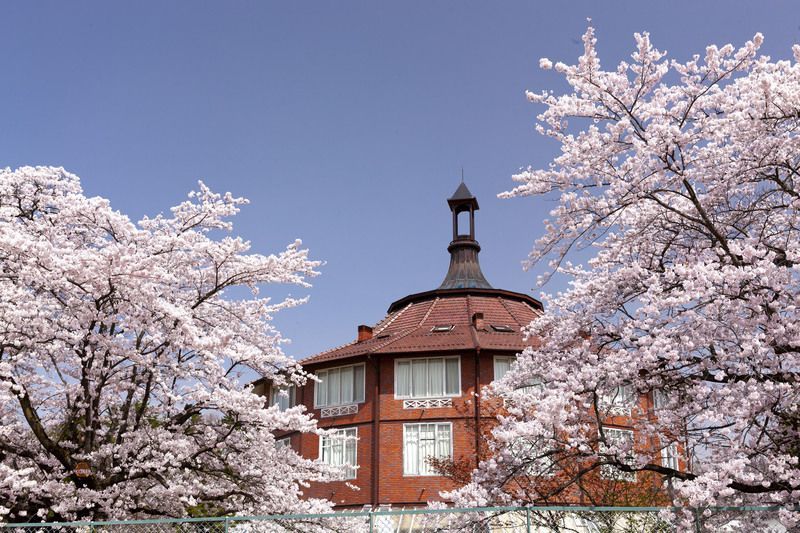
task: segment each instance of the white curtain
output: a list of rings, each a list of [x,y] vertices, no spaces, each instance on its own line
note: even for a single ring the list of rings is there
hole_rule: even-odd
[[[664,408],[667,404],[669,399],[666,393],[663,390],[657,389],[653,391],[653,400],[655,409],[660,409]]]
[[[667,468],[671,468],[677,470],[679,465],[678,462],[678,456],[677,445],[673,442],[661,449],[661,462],[663,467]]]
[[[365,398],[364,391],[365,385],[364,381],[365,374],[363,365],[353,367],[354,377],[354,384],[353,401],[358,403],[359,402],[364,402]]]
[[[405,397],[411,396],[411,367],[410,362],[406,361],[397,363],[397,389],[395,392],[396,396]]]
[[[328,406],[338,405],[340,402],[340,373],[339,369],[328,370],[328,385],[327,389],[328,394],[327,401]]]
[[[353,367],[341,368],[340,374],[341,384],[341,396],[340,403],[345,404],[349,404],[353,402]]]
[[[278,405],[280,410],[284,411],[295,404],[294,399],[294,387],[290,386],[288,390],[274,388],[272,391],[271,405]]]
[[[436,453],[435,455],[437,459],[449,458],[451,454],[451,428],[450,424],[438,424],[436,434]]]
[[[334,466],[357,466],[357,430],[354,428],[340,429],[336,434],[322,437],[321,454],[321,460],[325,463]],[[356,473],[356,468],[345,468],[348,478],[354,478]]]
[[[412,397],[422,398],[427,397],[427,365],[428,361],[424,359],[412,360]]]
[[[428,395],[432,397],[444,396],[444,383],[445,379],[444,372],[444,359],[430,359],[428,362]]]
[[[494,360],[494,380],[499,380],[510,370],[511,362],[511,358],[504,358],[496,357]]]
[[[605,403],[611,406],[626,407],[630,407],[633,402],[633,389],[631,385],[623,385],[610,390],[605,395]]]
[[[321,371],[317,373],[317,377],[322,381],[315,383],[315,406],[322,406],[326,405],[327,399],[327,372]]]
[[[433,473],[432,469],[428,462],[428,458],[435,457],[436,447],[436,424],[420,424],[419,449],[419,464],[418,469],[420,474],[425,475],[429,475]]]
[[[446,394],[451,395],[456,395],[460,394],[459,358],[446,359]]]
[[[352,466],[357,466],[357,450],[356,429],[349,429],[345,431],[345,435],[349,438],[345,442],[345,451],[344,464]],[[349,478],[356,478],[356,468],[348,468],[347,470]]]
[[[419,454],[418,446],[419,438],[419,425],[413,424],[408,424],[404,426],[404,446],[403,450],[404,466],[404,474],[409,475],[415,475],[419,474],[418,466],[419,462],[418,458]]]
[[[436,475],[437,473],[429,463],[430,458],[441,459],[451,457],[452,439],[451,425],[447,423],[423,423],[419,424],[404,424],[404,446],[403,451],[405,475]]]

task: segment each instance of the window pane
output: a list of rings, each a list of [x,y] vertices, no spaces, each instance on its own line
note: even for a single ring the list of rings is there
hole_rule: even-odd
[[[322,406],[326,405],[327,399],[327,372],[322,371],[316,373],[321,382],[315,383],[315,404],[318,406]]]
[[[353,400],[353,367],[348,367],[340,369],[341,391],[341,396],[340,403],[345,404],[350,404]]]
[[[397,385],[396,396],[406,397],[411,396],[411,367],[410,362],[406,361],[397,363]]]
[[[631,409],[633,402],[633,389],[631,385],[625,385],[623,386],[619,386],[609,390],[603,394],[603,402],[607,407],[627,409]]]
[[[666,468],[670,468],[678,471],[678,459],[677,446],[674,442],[661,449],[662,466]]]
[[[344,464],[353,466],[357,465],[357,447],[356,432],[355,428],[350,430],[347,430],[346,435],[351,438],[345,442],[345,451]],[[348,477],[353,478],[356,476],[356,469],[352,468],[348,470]]]
[[[340,430],[332,435],[321,437],[321,460],[324,462],[333,466],[357,466],[357,440],[355,439],[357,432],[355,428]],[[347,478],[351,479],[355,477],[356,468],[345,468]]]
[[[420,459],[419,470],[420,474],[427,475],[432,474],[432,469],[428,462],[428,458],[435,457],[435,424],[420,424],[419,449],[419,461]]]
[[[427,397],[427,360],[421,359],[423,360],[412,360],[412,397]]]
[[[436,458],[440,459],[449,458],[451,449],[451,430],[450,424],[438,424],[436,438]]]
[[[511,358],[502,358],[496,357],[494,360],[494,380],[498,380],[502,378],[509,370],[511,365]]]
[[[662,409],[666,407],[668,400],[668,396],[664,391],[660,390],[653,390],[653,395],[654,409]]]
[[[281,411],[284,411],[289,408],[289,399],[288,392],[280,390],[276,390],[276,403]]]
[[[608,442],[608,446],[601,443],[600,450],[603,453],[608,453],[610,445],[616,447],[617,459],[626,464],[633,465],[635,458],[635,453],[632,448],[634,438],[633,431],[606,427],[603,431]],[[601,465],[601,476],[610,479],[615,479],[627,481],[635,481],[636,477],[635,473],[622,471],[611,465]],[[625,452],[621,452],[619,448],[631,448]]]
[[[353,402],[363,402],[365,397],[364,396],[364,386],[365,388],[364,379],[365,375],[364,372],[365,368],[362,364],[354,367],[354,383]]]
[[[428,459],[442,459],[451,457],[452,441],[452,432],[450,423],[423,423],[419,424],[404,424],[404,445],[403,450],[405,475],[438,475],[430,463]]]
[[[451,395],[460,395],[459,358],[451,358],[446,360],[446,394]]]
[[[444,359],[430,359],[428,362],[428,395],[433,397],[444,396]]]
[[[331,406],[340,404],[340,372],[337,368],[329,371],[328,370],[327,405]]]
[[[330,448],[331,442],[331,437],[327,436],[322,437],[321,454],[321,458],[324,463],[331,464]]]
[[[419,473],[418,462],[418,440],[419,426],[410,424],[404,427],[405,440],[403,452],[404,460],[404,474],[411,475],[415,475]]]

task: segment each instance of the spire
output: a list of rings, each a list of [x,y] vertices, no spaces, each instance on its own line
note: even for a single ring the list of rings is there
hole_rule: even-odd
[[[447,274],[439,289],[492,288],[484,276],[479,265],[478,254],[481,248],[475,239],[474,212],[479,209],[477,200],[462,181],[451,198],[447,201],[453,216],[453,239],[448,248],[451,258]],[[469,234],[460,234],[458,215],[463,212],[469,212]]]

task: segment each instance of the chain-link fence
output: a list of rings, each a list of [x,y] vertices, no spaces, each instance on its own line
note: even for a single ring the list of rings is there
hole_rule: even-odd
[[[716,532],[783,533],[796,530],[793,525],[800,516],[800,509],[785,507],[710,507],[701,509],[645,507],[508,507],[423,509],[398,509],[384,508],[323,514],[306,514],[247,517],[226,517],[54,523],[0,523],[0,533],[279,533],[292,532],[315,533],[429,533],[441,532],[486,533],[606,533]]]

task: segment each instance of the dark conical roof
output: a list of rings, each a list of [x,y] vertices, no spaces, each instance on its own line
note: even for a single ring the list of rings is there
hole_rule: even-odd
[[[451,197],[450,200],[454,200],[467,199],[475,198],[469,190],[465,183],[461,182],[455,192]]]
[[[464,206],[462,209],[471,205],[474,211],[479,209],[477,199],[472,194],[464,182],[462,181],[452,196],[447,201],[452,210],[457,207]]]

